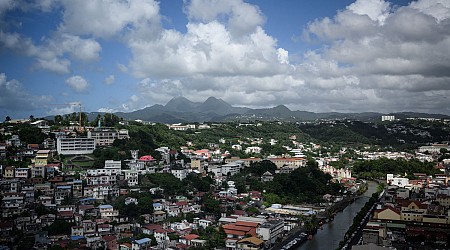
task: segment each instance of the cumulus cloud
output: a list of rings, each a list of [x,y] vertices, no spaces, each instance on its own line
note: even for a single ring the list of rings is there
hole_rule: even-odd
[[[0,114],[4,115],[8,115],[12,117],[19,112],[28,111],[32,111],[36,109],[49,102],[52,99],[48,96],[42,95],[35,95],[31,94],[29,90],[25,89],[23,85],[18,81],[14,79],[7,79],[6,73],[0,73]]]
[[[91,35],[98,38],[109,38],[119,34],[126,35],[138,36],[142,38],[147,38],[153,36],[160,28],[159,3],[153,0],[128,0],[124,1],[104,0],[85,0],[81,1],[63,1],[62,4],[64,9],[63,16],[63,21],[58,30],[65,32],[69,32],[76,35]]]
[[[163,30],[156,39],[146,40],[131,39],[128,43],[133,55],[130,65],[136,77],[157,77],[164,78],[176,76],[187,76],[195,74],[216,75],[268,75],[280,73],[287,69],[287,51],[279,50],[276,39],[267,34],[262,26],[264,19],[260,11],[256,6],[246,3],[241,0],[225,1],[211,1],[195,0],[188,3],[185,10],[190,21],[187,25],[187,32],[183,34],[175,30]]]
[[[86,92],[89,86],[88,82],[82,77],[78,75],[76,75],[66,79],[66,84],[76,92],[81,93],[82,93]]]
[[[407,6],[392,8],[389,2],[378,0],[364,1],[358,0],[331,18],[324,18],[311,23],[305,28],[304,37],[310,39],[318,39],[327,45],[317,52],[308,52],[305,56],[305,60],[297,67],[311,88],[326,89],[330,91],[344,93],[345,88],[352,88],[354,92],[365,93],[365,98],[356,103],[370,109],[362,102],[373,103],[372,109],[384,111],[421,110],[438,110],[447,114],[449,109],[441,105],[448,102],[445,98],[433,103],[433,95],[447,93],[450,88],[448,84],[450,77],[450,54],[447,49],[450,45],[450,23],[442,20],[449,20],[450,16],[448,1],[419,0]],[[352,104],[342,99],[343,106]],[[424,103],[419,107],[418,103]]]
[[[77,36],[66,34],[60,34],[56,35],[51,38],[44,38],[41,44],[37,45],[29,38],[17,33],[6,32],[0,31],[0,45],[17,53],[35,58],[34,68],[46,70],[61,74],[69,73],[71,64],[70,60],[66,58],[65,54],[70,54],[71,57],[86,62],[96,60],[98,59],[101,48],[100,44],[94,40],[90,39],[84,39]]]
[[[47,70],[63,74],[70,73],[71,61],[94,62],[101,59],[102,47],[99,41],[115,40],[124,44],[131,54],[126,64],[117,63],[118,71],[131,74],[137,79],[133,88],[134,92],[117,110],[129,111],[157,103],[164,103],[177,95],[182,95],[194,101],[203,101],[208,96],[217,96],[235,105],[262,107],[285,104],[294,109],[317,111],[375,111],[388,112],[408,110],[441,112],[450,113],[448,100],[450,75],[450,2],[443,0],[417,0],[405,6],[397,6],[385,0],[358,0],[331,16],[315,20],[305,26],[302,36],[305,42],[313,42],[316,49],[297,56],[296,60],[290,60],[290,55],[299,53],[278,47],[277,39],[264,29],[265,17],[258,7],[242,0],[197,0],[185,1],[184,11],[188,21],[185,32],[162,28],[158,2],[153,0],[120,1],[106,0],[82,1],[58,1],[46,0],[40,7],[43,11],[62,8],[61,22],[50,36],[37,41],[7,30],[0,31],[0,46],[34,58],[34,68]],[[73,76],[65,81],[75,92],[86,92],[89,84],[82,76]],[[113,74],[104,79],[105,84],[111,84],[116,80]],[[15,8],[5,4],[0,11]]]
[[[115,76],[113,75],[109,75],[109,76],[104,79],[106,80],[104,80],[107,85],[111,85],[113,84],[115,80]]]

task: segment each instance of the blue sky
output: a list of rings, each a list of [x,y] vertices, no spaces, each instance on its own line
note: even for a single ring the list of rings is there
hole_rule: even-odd
[[[0,117],[22,118],[31,115],[38,117],[77,111],[78,105],[53,105],[81,103],[85,111],[127,112],[157,104],[164,104],[175,96],[184,96],[193,101],[203,101],[210,96],[221,98],[234,106],[267,107],[283,104],[294,110],[352,112],[376,111],[386,113],[402,111],[413,111],[450,114],[449,102],[450,75],[450,2],[445,0],[392,1],[374,0],[342,1],[326,0],[282,0],[184,0],[157,1],[151,0],[90,0],[80,1],[58,0],[27,1],[15,0],[0,0]]]

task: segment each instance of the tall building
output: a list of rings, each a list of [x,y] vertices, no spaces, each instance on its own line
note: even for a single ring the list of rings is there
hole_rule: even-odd
[[[67,155],[92,154],[96,147],[95,140],[96,139],[90,138],[58,138],[57,141],[57,148],[58,154]]]

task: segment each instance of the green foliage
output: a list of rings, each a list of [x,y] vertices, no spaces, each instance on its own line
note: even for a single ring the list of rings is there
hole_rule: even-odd
[[[18,134],[21,141],[25,144],[32,144],[36,143],[37,144],[41,144],[47,136],[43,133],[41,131],[39,128],[32,126],[28,124],[19,124],[14,127],[14,133]]]
[[[163,188],[165,193],[169,195],[184,194],[185,194],[186,190],[186,188],[180,180],[178,179],[173,175],[169,173],[155,173],[153,174],[149,174],[145,175],[146,180],[149,184],[150,186]]]
[[[51,225],[44,228],[45,231],[48,231],[48,235],[59,235],[63,234],[68,235],[71,233],[71,227],[76,225],[73,223],[61,220],[55,220],[55,222],[51,224]]]
[[[203,210],[207,213],[214,214],[218,216],[219,216],[221,211],[220,207],[220,203],[219,200],[215,199],[210,192],[209,194],[205,195],[203,202]]]
[[[217,229],[213,227],[208,227],[204,229],[203,228],[199,228],[198,232],[201,240],[202,239],[207,240],[207,245],[206,243],[205,249],[209,249],[222,248],[225,246],[225,242],[226,234],[223,228],[221,227],[217,228]]]
[[[214,180],[209,176],[203,177],[194,173],[191,173],[187,175],[187,176],[182,182],[184,187],[188,190],[196,191],[205,192],[209,191],[212,184],[214,184]]]
[[[433,163],[425,162],[425,163],[415,159],[411,160],[400,159],[394,160],[392,159],[382,158],[377,160],[367,161],[359,161],[355,163],[352,170],[354,174],[359,175],[360,178],[386,178],[387,173],[404,175],[405,173],[410,176],[414,173],[424,173],[428,175],[433,174],[439,173],[439,170],[433,169]]]
[[[138,204],[130,203],[132,204],[125,205],[125,197],[119,197],[115,200],[113,204],[112,204],[114,208],[118,210],[120,215],[127,216],[130,218],[138,219],[141,215],[148,214],[153,214],[153,198],[151,194],[146,192],[141,193],[137,192],[133,192],[128,196],[138,199]]]
[[[273,174],[274,174],[277,167],[272,161],[267,160],[263,160],[263,161],[251,163],[250,166],[250,167],[244,169],[245,174],[246,173],[250,173],[254,174],[258,176],[262,176],[267,171]]]

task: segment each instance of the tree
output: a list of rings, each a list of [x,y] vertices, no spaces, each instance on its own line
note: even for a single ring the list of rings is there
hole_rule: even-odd
[[[7,122],[11,121],[11,120],[10,116],[6,116],[5,121]]]

